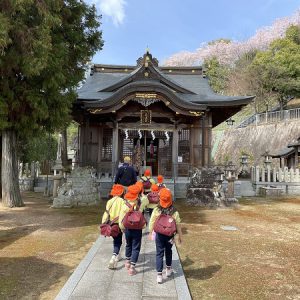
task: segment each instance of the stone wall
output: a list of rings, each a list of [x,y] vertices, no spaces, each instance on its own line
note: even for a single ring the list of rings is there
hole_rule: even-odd
[[[235,164],[239,165],[239,159],[243,150],[251,155],[251,165],[261,165],[263,161],[262,155],[267,149],[271,152],[279,150],[287,146],[291,142],[300,136],[300,121],[293,121],[291,122],[286,122],[256,126],[251,126],[244,128],[226,130],[218,143],[216,151],[213,159],[216,164],[223,164],[227,160],[232,160]],[[215,138],[219,133],[214,132]]]

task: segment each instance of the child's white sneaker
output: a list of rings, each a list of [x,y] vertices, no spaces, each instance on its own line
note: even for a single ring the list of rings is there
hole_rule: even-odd
[[[113,255],[110,260],[108,266],[109,269],[114,269],[116,268],[117,264],[118,261],[116,256],[114,255]]]
[[[173,272],[172,268],[168,268],[167,266],[166,271],[166,275],[167,277],[171,277],[173,273]]]
[[[158,284],[162,284],[163,278],[161,274],[158,274],[157,277],[157,282]]]

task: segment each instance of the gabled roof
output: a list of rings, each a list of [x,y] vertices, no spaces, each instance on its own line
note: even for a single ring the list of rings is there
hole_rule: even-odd
[[[127,89],[132,91],[136,88],[137,91],[148,91],[167,93],[172,96],[177,106],[181,106],[185,109],[202,110],[209,107],[238,106],[243,106],[249,103],[255,96],[226,96],[218,94],[212,91],[207,79],[203,74],[201,67],[159,67],[158,62],[148,51],[144,56],[138,60],[138,66],[126,66],[94,65],[94,71],[92,75],[88,77],[86,81],[78,91],[78,101],[82,103],[87,107],[96,107],[108,106],[107,102],[116,101],[121,101],[125,94]]]

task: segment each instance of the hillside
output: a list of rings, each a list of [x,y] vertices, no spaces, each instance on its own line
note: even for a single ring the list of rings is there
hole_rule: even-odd
[[[214,162],[217,164],[225,164],[223,163],[231,159],[234,163],[239,164],[239,158],[242,152],[246,152],[250,155],[252,163],[259,164],[263,162],[262,154],[267,150],[271,152],[282,149],[287,146],[287,144],[296,139],[300,136],[300,120],[296,121],[256,126],[251,126],[244,128],[213,131],[213,139],[215,142],[212,153]]]

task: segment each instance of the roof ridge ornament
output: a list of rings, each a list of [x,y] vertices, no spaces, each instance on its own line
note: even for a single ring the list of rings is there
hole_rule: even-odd
[[[151,64],[156,67],[158,67],[159,63],[160,62],[156,59],[158,58],[153,57],[151,53],[150,52],[149,48],[147,46],[145,54],[137,60],[137,66],[142,66],[143,64],[146,68]]]

